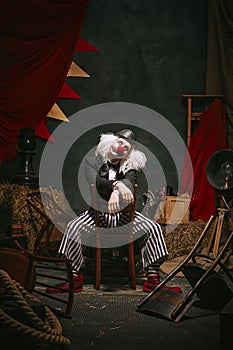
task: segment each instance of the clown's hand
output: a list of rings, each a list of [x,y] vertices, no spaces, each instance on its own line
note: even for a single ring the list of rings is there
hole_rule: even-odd
[[[118,191],[119,191],[122,198],[127,204],[132,203],[134,198],[132,192],[124,183],[119,181],[116,186]]]
[[[115,190],[111,193],[111,194],[110,198],[108,202],[108,209],[109,213],[115,213],[120,211],[119,198],[119,191]]]

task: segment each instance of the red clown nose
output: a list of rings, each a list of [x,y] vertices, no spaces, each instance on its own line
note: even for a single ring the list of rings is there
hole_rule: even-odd
[[[120,155],[124,154],[125,148],[123,146],[119,145],[117,148],[117,153]]]

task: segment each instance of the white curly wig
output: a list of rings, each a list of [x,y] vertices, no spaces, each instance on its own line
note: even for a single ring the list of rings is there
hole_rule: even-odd
[[[131,151],[128,155],[127,159],[122,159],[120,162],[120,169],[124,174],[131,169],[138,170],[139,170],[145,167],[147,159],[144,153],[138,150],[132,145]],[[112,143],[119,138],[119,137],[115,135],[112,133],[104,133],[106,134],[101,134],[100,139],[100,141],[96,149],[95,155],[97,156],[101,156],[102,159],[104,163],[107,163],[108,159],[108,155],[110,151]]]

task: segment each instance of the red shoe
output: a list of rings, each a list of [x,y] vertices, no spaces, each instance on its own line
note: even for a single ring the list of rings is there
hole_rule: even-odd
[[[68,293],[69,291],[69,282],[68,282],[63,285],[61,285],[53,287],[48,287],[46,290],[47,293],[52,293],[57,294]],[[80,273],[80,275],[73,275],[74,287],[74,293],[77,293],[82,291],[82,286],[84,283],[83,277]]]
[[[152,276],[148,277],[148,280],[143,283],[143,291],[144,291],[148,293],[152,292],[155,288],[159,285],[160,281],[158,276]],[[178,293],[182,293],[182,291],[180,287],[170,287],[165,285],[165,286],[162,287],[163,290],[170,290],[174,291]]]

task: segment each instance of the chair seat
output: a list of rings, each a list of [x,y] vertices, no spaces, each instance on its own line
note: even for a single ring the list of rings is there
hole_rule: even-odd
[[[1,247],[0,250],[0,269],[6,271],[12,279],[20,283],[26,290],[30,292],[33,290],[35,277],[35,270],[31,262],[30,258],[18,250],[13,248]]]

